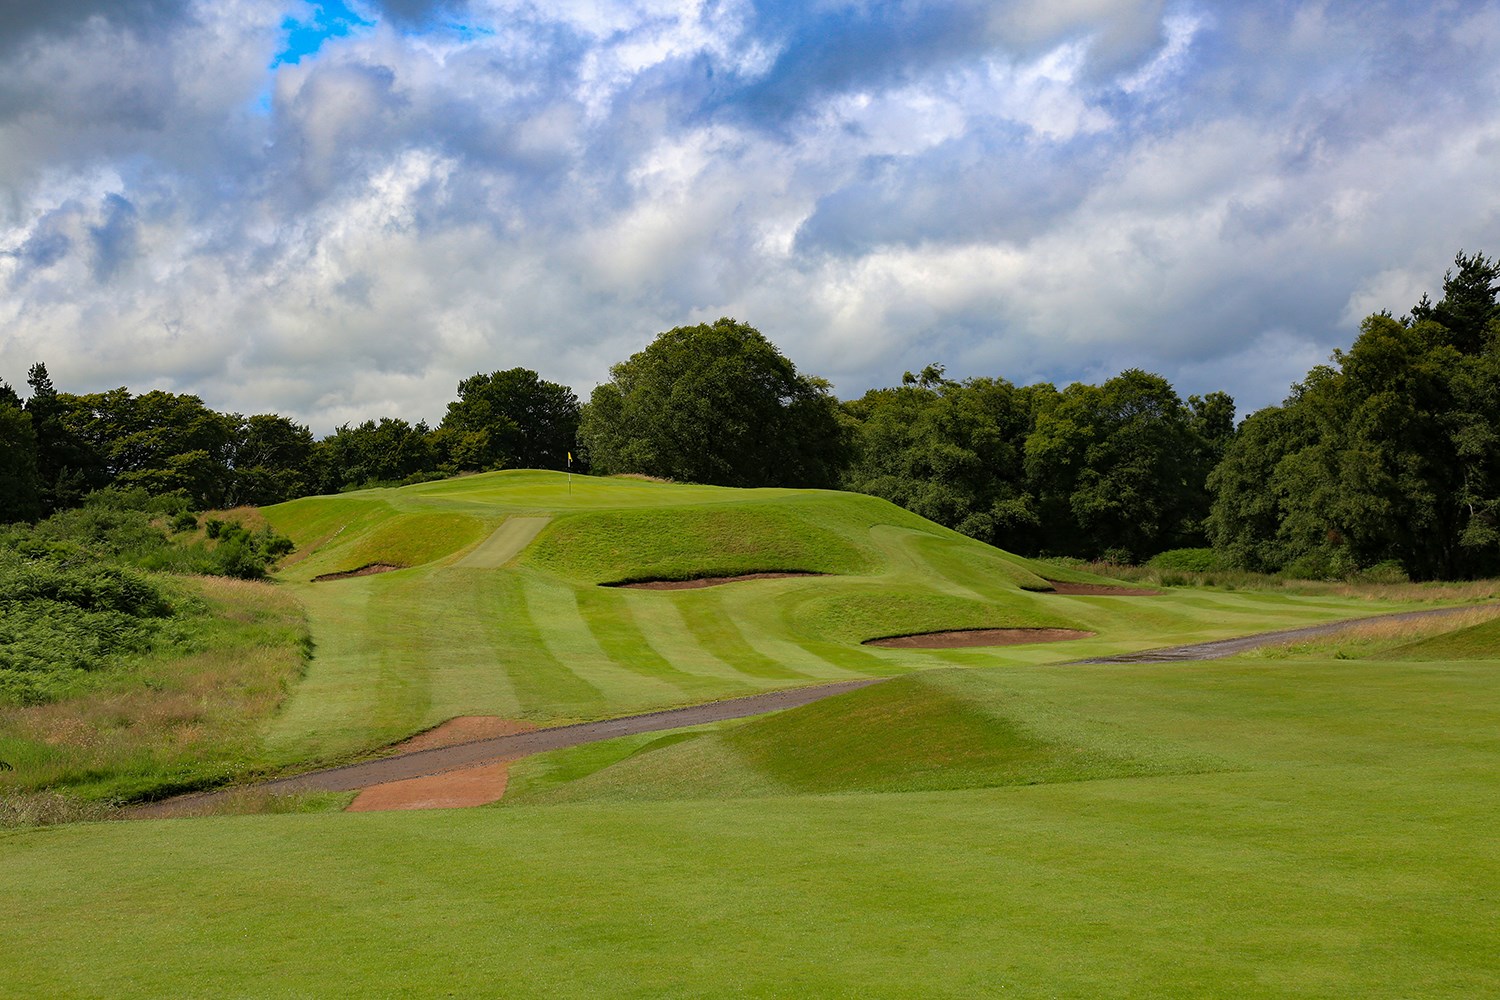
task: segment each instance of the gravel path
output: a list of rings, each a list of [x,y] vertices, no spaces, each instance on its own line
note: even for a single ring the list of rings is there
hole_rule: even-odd
[[[588,722],[478,740],[456,745],[406,753],[394,757],[331,768],[264,782],[254,786],[259,790],[282,793],[309,791],[348,791],[485,764],[504,758],[514,758],[622,736],[674,729],[747,717],[799,706],[879,682],[883,677],[775,691],[681,708],[593,722]],[[228,789],[171,798],[133,808],[129,815],[138,818],[159,818],[189,813],[229,795]]]
[[[1400,622],[1447,616],[1472,611],[1481,605],[1466,606],[1393,613],[1262,633],[1242,637],[1147,650],[1111,656],[1071,661],[1076,664],[1149,663],[1207,660],[1224,658],[1257,648],[1293,641],[1337,634],[1348,629],[1375,622]]]

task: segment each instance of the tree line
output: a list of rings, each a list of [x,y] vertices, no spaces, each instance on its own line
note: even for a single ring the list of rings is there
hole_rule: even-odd
[[[1480,254],[1458,254],[1436,304],[1425,297],[1399,319],[1384,311],[1365,319],[1356,342],[1293,386],[1286,400],[1235,423],[1235,401],[1223,391],[1182,399],[1166,378],[1133,368],[1099,384],[1016,386],[1002,378],[949,379],[940,363],[903,376],[901,383],[841,403],[826,380],[804,374],[754,327],[732,320],[674,328],[614,367],[584,405],[571,390],[522,367],[465,378],[437,428],[388,417],[343,426],[321,440],[285,416],[216,414],[196,396],[124,390],[82,395],[57,392],[40,363],[28,373],[29,399],[0,383],[0,521],[33,518],[78,504],[90,491],[112,485],[180,493],[199,508],[272,503],[306,494],[411,482],[497,468],[567,468],[607,475],[629,473],[717,485],[841,488],[880,496],[963,533],[1023,554],[1142,560],[1165,550],[1211,546],[1221,565],[1306,576],[1339,576],[1387,562],[1416,578],[1489,576],[1500,571],[1500,264]]]

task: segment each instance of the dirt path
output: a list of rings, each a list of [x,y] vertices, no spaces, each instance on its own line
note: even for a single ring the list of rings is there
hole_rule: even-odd
[[[1374,622],[1401,622],[1448,616],[1475,610],[1479,605],[1466,606],[1384,614],[1316,625],[1267,632],[1241,637],[1147,650],[1111,656],[1072,661],[1078,664],[1153,663],[1220,659],[1265,646],[1304,639],[1333,635],[1345,630]]]
[[[315,791],[352,791],[387,783],[403,781],[612,738],[742,718],[795,707],[877,683],[882,677],[776,691],[675,709],[488,738],[455,745],[415,751],[388,758],[316,771],[262,783],[254,787],[272,793]],[[159,818],[187,814],[230,794],[230,789],[177,797],[136,807],[129,814],[138,818]]]

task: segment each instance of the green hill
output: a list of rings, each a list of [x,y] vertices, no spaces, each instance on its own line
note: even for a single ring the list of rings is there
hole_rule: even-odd
[[[317,648],[311,669],[267,737],[274,760],[333,759],[381,745],[460,714],[497,715],[549,723],[610,716],[855,676],[886,676],[934,666],[1056,661],[1184,639],[1213,637],[1381,610],[1344,601],[1199,593],[1161,598],[1081,597],[1050,593],[1048,579],[1106,583],[1098,578],[1021,558],[970,539],[873,497],[828,491],[744,490],[530,471],[506,471],[402,488],[307,498],[265,509],[267,521],[298,544],[296,560],[282,572],[308,607]],[[861,645],[867,639],[943,629],[1068,627],[1097,634],[1083,641],[977,650],[891,650]],[[639,590],[606,585],[628,581],[721,576],[770,571],[816,574],[691,590]]]

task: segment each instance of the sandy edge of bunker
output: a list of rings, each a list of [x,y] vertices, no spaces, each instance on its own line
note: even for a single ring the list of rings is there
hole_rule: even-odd
[[[889,648],[945,649],[1002,646],[1065,641],[1094,637],[1097,633],[1074,629],[1052,628],[985,628],[931,632],[866,640],[861,644]]]
[[[372,575],[404,569],[408,567],[386,563],[372,563],[355,569],[318,575],[312,578],[312,582],[320,582]]]
[[[636,580],[602,584],[602,586],[620,589],[668,590],[698,589],[743,581],[811,577],[827,576],[827,574],[811,571],[766,571],[727,576],[711,576],[683,579],[658,579]]]

